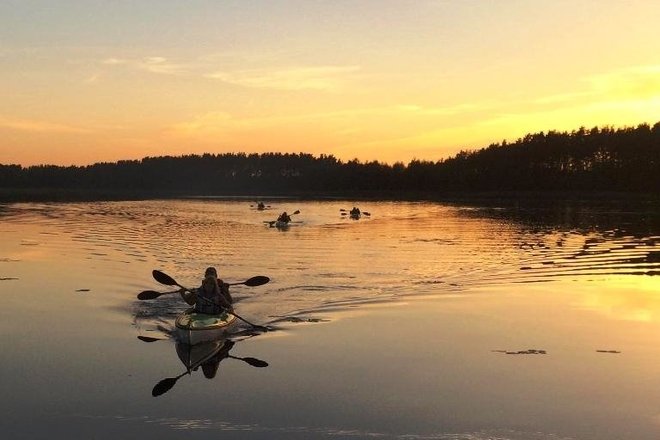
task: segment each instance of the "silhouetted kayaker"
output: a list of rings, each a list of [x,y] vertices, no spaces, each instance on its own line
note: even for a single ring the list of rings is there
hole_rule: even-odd
[[[285,211],[278,217],[277,221],[279,222],[288,223],[291,221],[291,217],[288,215],[286,211]]]
[[[219,314],[224,310],[231,312],[233,309],[232,305],[233,300],[229,292],[228,285],[223,280],[218,278],[217,271],[214,267],[208,267],[205,272],[205,277],[200,288],[196,289],[195,311],[199,313],[212,314]]]

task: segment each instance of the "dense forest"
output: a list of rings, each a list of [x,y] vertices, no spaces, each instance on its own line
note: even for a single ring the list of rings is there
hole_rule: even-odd
[[[280,195],[371,193],[412,193],[439,194],[458,191],[614,191],[657,193],[660,189],[660,121],[654,125],[642,124],[635,127],[578,129],[571,132],[550,131],[531,134],[510,143],[503,141],[478,150],[463,151],[452,157],[435,162],[418,160],[390,165],[378,162],[342,161],[331,155],[291,154],[278,153],[256,154],[236,153],[154,157],[110,163],[66,167],[47,165],[24,167],[17,165],[0,165],[0,187],[5,195],[42,189],[84,192],[143,193],[166,195],[245,195],[249,194]]]

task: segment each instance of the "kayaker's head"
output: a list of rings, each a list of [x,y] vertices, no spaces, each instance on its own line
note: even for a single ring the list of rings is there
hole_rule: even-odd
[[[204,273],[205,278],[210,277],[212,277],[217,278],[218,276],[217,271],[215,267],[208,267],[205,271],[205,275]]]
[[[205,272],[205,276],[202,282],[202,288],[209,294],[213,293],[217,293],[219,288],[218,283],[218,279],[217,270],[213,267],[208,267]]]

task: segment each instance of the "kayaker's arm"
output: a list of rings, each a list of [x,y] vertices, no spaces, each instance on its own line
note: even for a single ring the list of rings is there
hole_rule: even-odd
[[[219,295],[219,301],[222,308],[230,312],[233,312],[233,307],[231,303],[225,298],[223,294]]]
[[[224,310],[226,310],[231,313],[233,313],[233,306],[229,303],[227,301],[222,295],[217,296],[219,304]],[[201,300],[206,303],[209,304],[214,304],[214,302],[209,299],[205,298],[202,296],[197,296],[197,300]]]
[[[190,290],[181,289],[179,292],[182,298],[187,304],[192,306],[196,303],[197,299],[197,289],[193,289],[189,291]]]
[[[229,284],[221,280],[219,280],[219,284],[221,293],[224,297],[224,298],[230,305],[234,302],[232,297],[229,291]]]

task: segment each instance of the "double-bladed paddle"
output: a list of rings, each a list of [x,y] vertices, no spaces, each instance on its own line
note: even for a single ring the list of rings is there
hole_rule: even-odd
[[[142,341],[145,342],[154,342],[162,340],[167,340],[162,338],[157,338],[140,335],[138,335],[137,338]]]
[[[152,396],[155,397],[159,396],[165,393],[171,389],[176,383],[180,378],[189,373],[190,375],[191,369],[189,369],[176,377],[166,378],[160,381],[153,387],[152,392]],[[266,361],[251,357],[238,357],[230,355],[227,353],[225,357],[229,358],[243,361],[252,366],[259,368],[263,368],[269,365]]]
[[[348,215],[350,211],[345,209],[339,209],[339,212],[340,210],[342,216],[347,215]],[[365,211],[361,211],[360,214],[363,215],[367,216],[371,216],[371,214],[370,213]]]
[[[267,283],[271,280],[265,276],[256,276],[242,282],[228,283],[229,286],[240,285],[245,285],[250,287],[259,286]],[[159,292],[151,290],[142,291],[136,296],[140,300],[148,300],[155,299],[163,295],[178,293],[182,289],[168,292]],[[174,279],[159,271],[154,271],[154,278],[161,283],[168,285],[174,285],[169,283]],[[163,280],[168,282],[160,282],[159,278]],[[182,287],[183,290],[190,290],[185,288]],[[159,273],[157,276],[155,272]]]
[[[270,227],[273,227],[278,221],[279,220],[276,220],[272,221],[265,221],[263,222],[269,224]],[[297,210],[290,214],[291,215],[296,215],[301,213],[299,212],[301,211]]]
[[[185,287],[177,283],[173,278],[166,274],[158,270],[153,270],[152,274],[155,280],[160,283],[166,285],[174,285],[179,287],[184,290],[191,291],[191,289]],[[264,331],[270,330],[264,326],[254,324],[248,321],[239,315],[232,311],[231,313],[239,319],[249,325],[255,328],[261,329]],[[242,284],[246,283],[254,278],[257,278],[257,284],[249,284],[252,285],[259,285],[267,283],[269,280],[269,278],[264,276],[258,276],[250,279],[243,283],[235,283],[238,284]]]
[[[184,375],[189,374],[189,370],[177,376],[164,379],[160,381],[153,387],[152,392],[152,396],[155,397],[159,396],[165,393],[171,389],[175,385],[179,378],[183,377]]]
[[[231,355],[227,355],[228,358],[239,360],[243,361],[254,367],[263,368],[268,366],[269,364],[265,361],[256,358],[250,357],[236,357]]]

